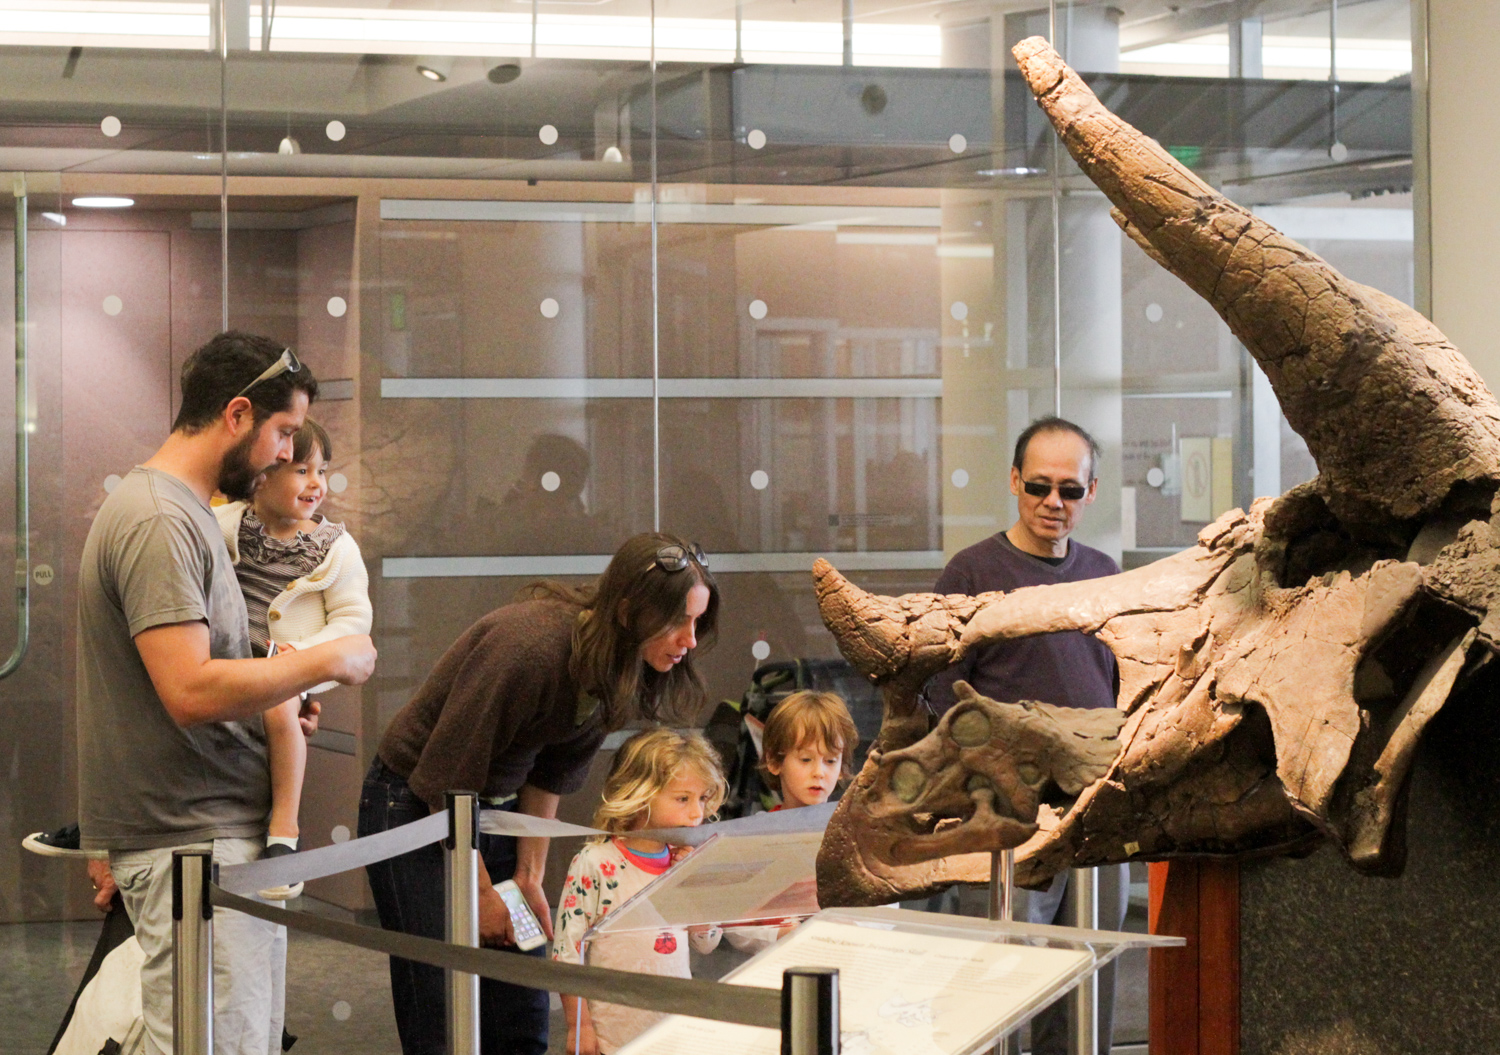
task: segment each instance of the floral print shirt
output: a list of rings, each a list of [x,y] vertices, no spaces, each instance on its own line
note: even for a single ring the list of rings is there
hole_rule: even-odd
[[[570,864],[558,905],[551,958],[562,962],[579,963],[669,977],[691,978],[689,947],[706,954],[718,945],[722,932],[717,928],[691,934],[681,927],[665,927],[657,931],[626,932],[594,936],[584,947],[584,937],[591,927],[646,887],[669,867],[631,853],[618,839],[585,844]],[[602,1053],[615,1051],[663,1016],[656,1013],[589,1000],[588,1007]]]

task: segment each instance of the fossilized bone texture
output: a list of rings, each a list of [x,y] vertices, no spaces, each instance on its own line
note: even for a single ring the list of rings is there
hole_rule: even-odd
[[[1374,510],[1404,520],[1436,511],[1457,483],[1493,480],[1500,472],[1500,408],[1470,365],[1435,327],[1413,310],[1381,292],[1345,278],[1323,260],[1212,189],[1158,145],[1108,111],[1042,37],[1024,40],[1013,50],[1024,77],[1076,162],[1114,204],[1116,220],[1133,240],[1209,302],[1265,369],[1290,424],[1306,441],[1319,467],[1323,494],[1338,515],[1368,520]]]
[[[1025,77],[1077,162],[1109,197],[1129,237],[1213,304],[1263,366],[1292,425],[1307,441],[1320,469],[1318,480],[1219,519],[1184,553],[1112,578],[970,597],[921,594],[890,599],[866,594],[822,560],[813,569],[820,608],[847,659],[883,687],[886,715],[880,738],[830,824],[819,861],[820,900],[825,905],[885,902],[988,876],[988,851],[1017,847],[1017,880],[1036,887],[1065,867],[1180,855],[1290,852],[1332,838],[1357,867],[1379,874],[1403,867],[1402,791],[1421,733],[1461,681],[1500,647],[1500,408],[1466,361],[1428,321],[1386,295],[1359,285],[1207,186],[1152,141],[1107,111],[1043,40],[1033,37],[1014,49]],[[1120,666],[1119,711],[1086,718],[1064,709],[986,700],[969,692],[931,731],[915,700],[925,680],[985,643],[1062,630],[1094,633],[1114,651]]]

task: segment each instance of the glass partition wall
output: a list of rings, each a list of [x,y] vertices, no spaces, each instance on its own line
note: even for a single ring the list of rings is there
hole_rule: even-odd
[[[1309,479],[1315,469],[1251,360],[1207,306],[1120,236],[1104,199],[1068,160],[1014,69],[1008,48],[1030,34],[1050,35],[1106,102],[1205,178],[1359,280],[1412,299],[1410,36],[1407,0],[1278,0],[1192,8],[1141,0],[1110,4],[848,0],[558,0],[367,4],[154,3],[17,0],[0,31],[0,171],[24,174],[29,204],[31,655],[0,688],[0,920],[54,919],[83,913],[89,892],[79,876],[62,883],[19,849],[22,834],[73,820],[73,593],[82,541],[102,497],[169,429],[182,359],[225,324],[292,342],[323,383],[316,410],[335,442],[328,516],[346,521],[370,564],[379,670],[368,686],[330,692],[308,769],[303,843],[317,847],[353,830],[359,781],[385,725],[463,628],[535,578],[592,576],[626,535],[658,526],[702,542],[725,594],[723,630],[705,662],[712,699],[739,698],[758,662],[837,654],[816,613],[808,568],[819,554],[878,592],[929,590],[950,554],[1009,525],[1016,511],[1006,483],[1013,439],[1038,414],[1062,412],[1101,441],[1100,492],[1076,536],[1134,567],[1185,546],[1221,511]],[[351,908],[365,903],[355,875],[312,883],[310,893]],[[0,487],[0,544],[15,545],[13,492]],[[0,642],[10,641],[18,611],[0,598]]]

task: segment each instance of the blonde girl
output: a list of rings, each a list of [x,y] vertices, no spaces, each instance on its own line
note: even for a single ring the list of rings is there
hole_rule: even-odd
[[[667,870],[673,862],[673,850],[666,843],[629,834],[643,829],[699,826],[719,808],[728,789],[716,752],[702,735],[659,728],[636,734],[622,746],[614,759],[593,824],[612,834],[588,842],[569,865],[557,914],[552,958],[564,962],[583,963],[582,937],[595,923]],[[671,977],[690,978],[688,942],[700,953],[712,952],[721,937],[719,928],[668,928],[655,932],[609,935],[590,941],[587,961],[592,965]],[[564,995],[562,999],[568,1024],[567,1051],[588,1055],[609,1055],[662,1017],[657,1013]]]

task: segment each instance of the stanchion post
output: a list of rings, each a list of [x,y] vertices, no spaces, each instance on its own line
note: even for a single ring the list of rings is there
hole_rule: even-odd
[[[1098,974],[1093,973],[1080,982],[1069,998],[1069,1025],[1072,1055],[1097,1055],[1099,1045],[1097,1004],[1098,988]],[[1076,927],[1093,930],[1098,928],[1098,873],[1096,868],[1074,869],[1069,875],[1068,894],[1071,904],[1073,921]]]
[[[992,921],[1012,921],[1014,917],[1014,850],[1008,849],[991,853],[991,871],[989,893],[988,918]],[[1020,1033],[1018,1028],[994,1047],[995,1055],[1020,1055]]]
[[[835,968],[817,967],[788,968],[784,971],[781,995],[781,1055],[839,1055],[840,1039],[839,971]]]
[[[446,939],[451,944],[479,947],[478,906],[478,804],[475,792],[446,792],[449,828],[445,843],[446,904],[447,908]],[[449,1055],[478,1055],[480,1038],[479,1021],[479,979],[477,975],[449,970],[447,974],[447,1034]]]
[[[1014,917],[1014,852],[1011,848],[1001,851],[992,852],[989,897],[988,917],[990,921],[1012,921]]]
[[[212,909],[209,894],[212,877],[212,853],[205,850],[180,850],[173,853],[172,870],[173,958],[173,1022],[175,1055],[213,1055],[213,986],[212,963],[213,940]]]

